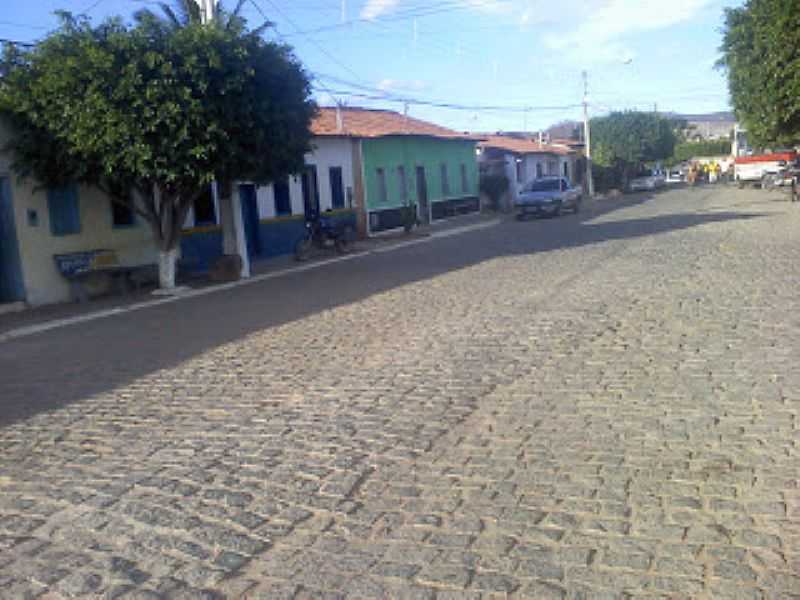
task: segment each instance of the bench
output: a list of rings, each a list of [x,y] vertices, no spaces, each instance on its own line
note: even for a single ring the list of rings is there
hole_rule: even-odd
[[[157,274],[157,267],[153,265],[125,266],[120,264],[115,251],[103,249],[85,251],[53,255],[57,270],[69,282],[72,299],[79,302],[87,302],[89,296],[87,284],[90,280],[105,278],[116,284],[121,294],[127,294],[133,286],[137,291],[143,283]]]

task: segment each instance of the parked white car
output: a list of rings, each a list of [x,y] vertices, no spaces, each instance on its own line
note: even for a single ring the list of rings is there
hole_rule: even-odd
[[[664,186],[665,184],[665,179],[663,175],[657,174],[634,178],[630,182],[628,188],[631,192],[640,191],[651,191]]]

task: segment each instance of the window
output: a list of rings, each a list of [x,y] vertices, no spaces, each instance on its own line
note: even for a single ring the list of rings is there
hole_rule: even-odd
[[[552,178],[548,179],[536,180],[525,186],[524,191],[531,192],[559,191],[561,179]]]
[[[114,228],[125,227],[129,227],[135,225],[134,214],[132,207],[110,200],[112,216],[112,224]]]
[[[401,201],[404,206],[408,204],[408,192],[406,179],[406,175],[404,166],[397,166],[397,175]]]
[[[469,184],[466,165],[462,163],[460,166],[462,192],[466,194],[469,193]]]
[[[536,178],[538,179],[543,177],[543,171],[542,164],[537,162],[536,167]]]
[[[77,234],[81,231],[78,193],[77,186],[73,185],[70,185],[59,188],[48,190],[47,195],[51,234],[59,236]]]
[[[284,178],[284,179],[273,182],[273,186],[275,211],[276,216],[292,215],[289,182],[288,178]]]
[[[446,197],[450,195],[450,186],[449,181],[447,164],[441,162],[440,166],[441,182],[442,196]]]
[[[523,181],[523,167],[522,162],[520,159],[516,159],[516,179],[519,184]]]
[[[569,176],[569,166],[567,162],[564,162],[563,165],[563,173],[562,173],[565,178],[568,178]]]
[[[214,201],[212,186],[208,185],[200,196],[194,200],[194,207],[195,225],[212,225],[217,223],[216,211]]]
[[[388,195],[386,178],[384,169],[379,167],[376,171],[378,190],[378,196],[379,202],[384,203],[388,203]]]
[[[549,160],[547,164],[547,169],[548,175],[558,175],[558,162],[553,160]]]
[[[331,191],[331,203],[333,209],[337,209],[344,208],[345,202],[343,185],[342,168],[340,167],[329,167],[329,175]]]

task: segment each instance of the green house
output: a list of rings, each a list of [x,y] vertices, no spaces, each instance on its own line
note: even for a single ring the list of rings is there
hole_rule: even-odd
[[[371,234],[402,227],[409,207],[415,209],[419,223],[426,223],[480,210],[476,145],[479,139],[392,111],[346,107],[323,109],[314,124],[314,134],[323,137],[346,137],[357,141],[353,162],[356,184],[355,197],[362,233]]]

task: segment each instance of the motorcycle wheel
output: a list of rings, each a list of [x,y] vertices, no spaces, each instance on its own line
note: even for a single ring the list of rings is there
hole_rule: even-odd
[[[310,257],[313,246],[312,239],[305,238],[298,241],[295,247],[295,259],[299,262],[307,261]]]

